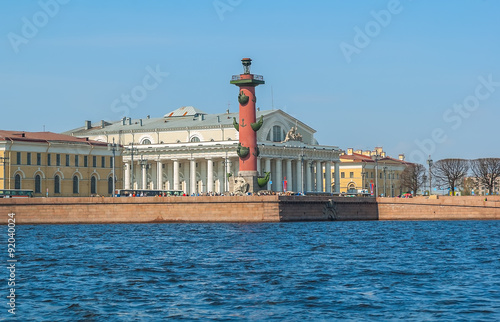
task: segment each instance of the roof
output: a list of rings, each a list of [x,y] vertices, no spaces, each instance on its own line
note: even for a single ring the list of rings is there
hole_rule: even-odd
[[[340,160],[356,162],[375,162],[370,156],[366,156],[361,154],[356,153],[352,153],[352,155],[349,155],[345,154],[340,156]]]
[[[346,162],[350,162],[348,161],[355,162],[364,162],[373,163],[376,161],[370,156],[368,156],[357,153],[352,153],[352,155],[345,154],[340,156],[340,160]],[[379,159],[378,158],[378,163],[388,162],[402,164],[406,165],[413,164],[410,162],[389,157],[384,157]]]
[[[66,135],[87,136],[91,136],[122,131],[136,131],[141,132],[170,130],[203,127],[233,127],[233,117],[238,119],[239,113],[206,114],[191,106],[192,109],[184,109],[185,112],[191,113],[195,112],[197,113],[184,116],[136,119],[125,118],[119,121],[105,122],[105,126],[103,129],[101,121],[94,123],[89,130],[84,126],[64,132]],[[280,110],[267,110],[265,111],[256,111],[256,117],[258,118],[262,115],[265,117],[275,113],[278,113],[295,120],[292,116]],[[300,125],[314,133],[316,131],[297,119]],[[183,108],[174,111],[179,111]]]
[[[86,138],[80,138],[67,135],[50,132],[36,132],[14,131],[0,130],[0,141],[13,141],[36,142],[40,142],[44,143],[48,142],[75,143],[82,143],[92,145],[107,146],[107,143],[97,141],[89,140]]]
[[[208,114],[192,106],[184,106],[175,110],[164,115],[165,118],[172,117],[192,116],[204,114]]]

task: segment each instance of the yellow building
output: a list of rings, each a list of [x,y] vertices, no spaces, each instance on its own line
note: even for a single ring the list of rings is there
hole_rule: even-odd
[[[36,132],[6,131],[0,130],[0,189],[26,189],[33,190],[35,196],[82,196],[101,195],[108,196],[112,194],[113,151],[106,143],[49,132]],[[122,187],[122,173],[123,165],[120,149],[116,149],[115,154],[115,185],[117,189]]]
[[[374,151],[366,150],[367,151],[349,149],[340,155],[339,175],[340,189],[340,193],[367,193],[373,195],[377,194],[383,196],[394,196],[401,195],[404,190],[401,186],[400,178],[403,171],[409,163],[404,160],[404,155],[400,154],[398,159],[388,157],[381,147],[376,147]]]

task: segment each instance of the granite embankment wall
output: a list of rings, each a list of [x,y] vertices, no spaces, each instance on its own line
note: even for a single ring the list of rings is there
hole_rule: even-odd
[[[423,197],[406,199],[396,198],[362,198],[299,196],[227,196],[223,197],[153,197],[131,198],[38,198],[0,199],[0,224],[7,224],[8,213],[16,213],[16,224],[134,223],[169,222],[269,222],[292,221],[362,220],[479,220],[500,219],[500,197],[489,197],[486,202],[483,197],[441,197],[434,199]]]
[[[378,210],[375,198],[355,198],[335,197],[291,196],[279,196],[280,206],[280,221],[315,221],[338,220],[348,221],[349,220],[378,220]]]
[[[16,213],[16,224],[65,224],[88,223],[130,223],[171,222],[270,222],[279,221],[279,204],[276,196],[267,196],[255,197],[251,196],[233,197],[156,197],[122,198],[99,197],[91,198],[38,198],[0,199],[0,211],[3,223],[7,223],[7,213]]]
[[[66,224],[89,223],[139,223],[162,222],[264,222],[297,221],[352,220],[377,220],[377,209],[375,199],[371,198],[333,198],[333,202],[328,202],[332,197],[260,196],[227,196],[223,197],[163,197],[119,198],[38,198],[0,199],[0,215],[5,218],[0,223],[7,222],[7,213],[16,213],[16,224]]]
[[[439,199],[433,199],[428,197],[404,198],[377,198],[379,220],[496,220],[500,219],[500,196],[488,196],[486,202],[484,196],[465,196],[461,197],[445,196],[439,196]]]

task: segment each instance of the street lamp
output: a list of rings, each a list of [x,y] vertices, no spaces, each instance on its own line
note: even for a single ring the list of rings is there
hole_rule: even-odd
[[[427,180],[427,175],[424,174],[423,177],[423,182],[424,190],[425,190],[425,184]],[[424,195],[425,195],[425,191],[424,191]]]
[[[141,155],[140,159],[141,171],[141,175],[142,183],[141,188],[145,190],[146,189],[147,181],[147,160],[145,159],[144,158],[142,154]]]
[[[383,194],[385,198],[386,196],[386,178],[387,166],[385,166],[383,167],[384,179],[384,192]]]
[[[375,169],[376,172],[375,177],[375,197],[378,197],[378,157],[379,159],[378,150],[374,156],[375,158],[375,164],[376,162]]]
[[[115,140],[113,137],[113,143],[108,145],[108,148],[112,151],[113,155],[112,162],[112,197],[115,197],[115,177],[116,179],[115,172],[115,154],[117,150],[117,143],[116,145]]]
[[[304,149],[302,146],[301,153],[299,156],[301,161],[301,192],[304,193],[304,182],[305,184],[304,175],[304,156],[305,158]]]
[[[0,159],[3,163],[3,189],[7,189],[6,186],[6,163],[8,163],[9,157],[0,157]],[[10,189],[10,186],[9,187]]]
[[[429,169],[429,195],[433,194],[432,193],[432,171],[431,169],[433,165],[433,160],[431,159],[431,155],[429,155],[429,159],[427,161]]]
[[[134,150],[138,152],[138,149],[136,148],[134,149],[134,143],[132,141],[131,143],[131,147],[129,148],[131,152],[131,159],[130,184],[130,188],[133,189],[134,189],[134,158],[133,160],[134,154]]]

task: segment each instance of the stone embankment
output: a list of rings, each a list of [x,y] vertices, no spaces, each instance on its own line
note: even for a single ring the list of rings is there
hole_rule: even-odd
[[[7,224],[8,213],[16,213],[16,224],[29,224],[130,223],[195,222],[263,222],[353,220],[479,220],[500,219],[500,197],[488,197],[486,202],[484,197],[444,197],[434,198],[420,197],[407,199],[395,198],[358,198],[311,196],[275,196],[176,197],[163,197],[111,198],[102,197],[88,198],[36,198],[0,199],[0,208],[1,224]]]

